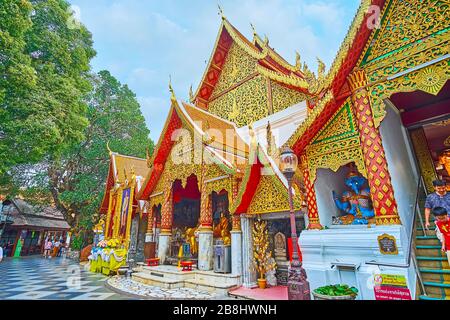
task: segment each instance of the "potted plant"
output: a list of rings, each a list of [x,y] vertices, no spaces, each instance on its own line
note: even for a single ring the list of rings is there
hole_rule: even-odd
[[[350,287],[347,285],[328,285],[330,286],[325,286],[318,288],[313,291],[313,295],[315,300],[355,300],[358,294],[358,290],[354,287]]]
[[[259,275],[258,281],[258,285],[260,289],[265,289],[267,284],[266,275],[267,272],[276,269],[276,264],[272,258],[272,252],[268,250],[269,244],[269,240],[267,226],[267,222],[259,220],[255,222],[253,230],[253,262],[256,269]]]

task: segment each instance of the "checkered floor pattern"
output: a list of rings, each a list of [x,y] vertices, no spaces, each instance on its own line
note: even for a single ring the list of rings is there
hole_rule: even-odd
[[[130,300],[131,298],[116,293],[105,287],[104,282],[108,279],[104,275],[93,273],[83,270],[83,267],[70,260],[61,258],[46,259],[39,257],[13,258],[9,258],[0,262],[0,300]]]

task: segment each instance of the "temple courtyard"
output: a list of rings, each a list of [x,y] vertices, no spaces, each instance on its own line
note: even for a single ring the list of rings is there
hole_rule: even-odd
[[[213,299],[232,299],[231,297],[219,295],[197,290],[186,288],[172,289],[172,290],[151,286],[144,285],[123,277],[117,277],[109,278],[101,274],[89,272],[81,265],[71,260],[63,258],[44,259],[39,256],[22,258],[7,258],[0,263],[0,300],[112,300],[167,299],[187,299],[191,298],[208,300]]]

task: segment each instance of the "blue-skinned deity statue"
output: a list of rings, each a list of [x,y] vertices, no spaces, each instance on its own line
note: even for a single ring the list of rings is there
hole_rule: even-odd
[[[351,190],[343,192],[341,199],[334,190],[332,193],[335,204],[344,215],[345,216],[337,218],[337,224],[367,225],[371,219],[375,216],[370,195],[370,190],[367,186],[367,179],[360,175],[355,168],[351,168],[350,172],[345,180],[345,183]]]

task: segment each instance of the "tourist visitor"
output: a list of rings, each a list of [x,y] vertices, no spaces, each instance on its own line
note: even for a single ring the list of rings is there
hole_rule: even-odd
[[[59,255],[60,250],[60,246],[61,244],[59,240],[55,240],[54,243],[53,249],[53,253],[52,256],[54,257],[58,257]]]
[[[2,261],[3,257],[3,249],[1,245],[0,247],[0,263]]]
[[[51,258],[51,255],[50,255],[52,247],[53,247],[53,243],[52,243],[51,239],[47,239],[45,242],[44,251],[44,258]]]
[[[433,184],[435,192],[427,196],[425,204],[425,228],[429,230],[430,224],[430,214],[434,208],[439,207],[445,208],[447,212],[450,212],[450,193],[446,189],[446,185],[445,181],[441,180],[435,180]]]
[[[442,245],[442,252],[446,252],[449,263],[450,265],[450,217],[448,216],[448,212],[445,208],[441,207],[435,207],[432,212],[436,220],[436,225],[439,230],[441,235],[442,235],[439,240],[441,241]]]

